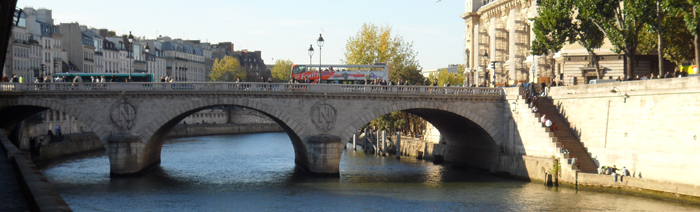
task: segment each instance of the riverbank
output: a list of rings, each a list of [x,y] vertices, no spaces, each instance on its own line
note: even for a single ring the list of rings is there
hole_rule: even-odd
[[[168,138],[189,137],[196,136],[215,135],[238,134],[256,133],[275,132],[284,132],[280,125],[273,123],[262,123],[260,124],[191,124],[183,124],[179,125],[172,129],[170,133],[168,134]]]
[[[53,187],[53,186],[43,175],[34,164],[29,153],[21,151],[13,144],[10,141],[5,134],[4,130],[0,130],[0,141],[2,148],[6,154],[4,156],[13,164],[14,172],[18,178],[17,181],[22,191],[10,195],[19,195],[23,194],[26,198],[29,208],[33,211],[72,211],[65,201]],[[6,191],[11,191],[9,187],[7,190],[2,189]],[[6,179],[11,177],[2,177]],[[12,197],[16,200],[16,196]]]
[[[629,177],[625,177],[623,182],[614,182],[612,175],[604,175],[576,172],[574,176],[570,178],[560,177],[559,182],[560,185],[577,189],[634,195],[690,204],[700,205],[700,187],[692,185],[640,178]],[[440,162],[441,156],[445,151],[450,151],[448,146],[432,143],[427,143],[413,138],[402,137],[400,147],[401,155],[420,158],[432,161]],[[513,169],[508,173],[511,177],[529,180],[535,182],[545,182],[545,176],[541,167],[551,166],[556,159],[527,156],[523,156],[518,165],[508,168]],[[543,175],[532,175],[539,172]]]

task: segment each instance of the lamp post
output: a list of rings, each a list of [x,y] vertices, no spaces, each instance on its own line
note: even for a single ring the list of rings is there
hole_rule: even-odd
[[[487,71],[486,70],[488,70],[490,62],[489,60],[489,56],[487,51],[486,49],[483,56],[486,60],[485,66],[485,71],[484,80],[485,82],[488,81],[488,83],[492,83],[488,79]],[[486,86],[486,83],[485,84]]]
[[[308,70],[310,70],[312,63],[312,57],[314,53],[314,50],[311,43],[310,46],[308,50],[308,54],[310,58],[310,62],[308,68]]]
[[[146,45],[144,48],[144,50],[146,54],[145,53],[146,68],[147,72],[149,72],[148,59],[148,54],[150,50],[147,42]]]
[[[318,82],[320,85],[321,81],[321,72],[322,74],[321,65],[321,53],[322,53],[321,49],[324,43],[324,38],[323,40],[322,34],[319,34],[319,39],[318,37],[317,41],[319,48],[319,77]]]
[[[129,72],[128,81],[131,82],[131,78],[133,66],[133,40],[134,38],[131,32],[131,30],[129,33],[128,40],[131,46],[131,51],[129,52],[131,56],[131,62]]]

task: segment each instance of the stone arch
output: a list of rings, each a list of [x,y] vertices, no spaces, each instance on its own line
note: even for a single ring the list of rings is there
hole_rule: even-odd
[[[40,99],[34,99],[27,97],[5,102],[4,106],[0,110],[0,116],[3,121],[0,127],[6,129],[32,115],[48,109],[58,111],[71,117],[73,117],[87,126],[91,129],[106,147],[109,136],[109,133],[102,124],[92,118],[81,110],[60,102],[59,101],[55,101]]]
[[[487,132],[492,137],[494,141],[499,141],[505,134],[491,121],[467,109],[459,108],[455,106],[449,106],[445,108],[437,106],[431,106],[427,104],[423,106],[415,106],[402,104],[404,105],[392,105],[379,108],[375,111],[389,111],[381,114],[370,114],[356,119],[349,125],[349,129],[342,134],[343,142],[348,142],[352,135],[359,130],[365,125],[375,119],[383,115],[397,111],[404,111],[414,109],[428,109],[446,111],[463,117],[475,123]]]
[[[433,154],[444,156],[445,161],[451,162],[455,165],[464,166],[485,170],[490,170],[498,163],[500,150],[505,134],[494,122],[483,116],[466,108],[458,106],[452,103],[432,103],[414,104],[399,104],[377,108],[375,113],[371,113],[363,117],[360,117],[352,121],[347,130],[343,133],[342,137],[345,144],[351,140],[353,133],[357,131],[366,124],[382,115],[397,111],[405,111],[419,116],[425,119],[436,127],[446,139],[447,143],[441,143],[440,146],[450,146],[450,148],[434,149]],[[439,119],[448,119],[443,121]]]
[[[269,117],[281,126],[290,137],[296,156],[295,162],[299,163],[307,160],[307,151],[301,139],[304,134],[307,134],[305,129],[301,129],[300,125],[296,124],[296,121],[280,108],[249,99],[235,98],[222,98],[216,99],[212,98],[193,101],[192,103],[181,105],[171,111],[162,111],[159,117],[155,120],[147,127],[139,131],[138,136],[140,136],[140,145],[145,148],[141,153],[143,159],[146,163],[144,167],[147,168],[159,163],[162,146],[167,135],[177,124],[188,116],[204,109],[213,107],[230,105],[239,106],[255,110]]]

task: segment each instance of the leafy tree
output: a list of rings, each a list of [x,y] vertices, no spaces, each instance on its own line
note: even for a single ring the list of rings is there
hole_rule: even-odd
[[[226,55],[223,59],[216,59],[212,69],[212,71],[210,74],[211,81],[230,82],[236,81],[237,78],[246,79],[246,73],[235,58]]]
[[[341,61],[346,64],[357,65],[369,65],[377,63],[386,63],[389,67],[389,80],[396,82],[400,80],[407,81],[411,84],[421,84],[424,80],[418,62],[415,58],[416,54],[412,48],[413,46],[412,42],[405,42],[401,36],[397,36],[392,35],[392,28],[388,26],[380,27],[370,23],[365,23],[357,33],[355,37],[350,37],[347,42],[344,53],[345,59]],[[420,125],[416,123],[422,123],[422,119],[414,115],[402,111],[399,111],[384,115],[372,121],[370,125],[380,129],[395,130],[400,130],[406,133]],[[422,131],[421,127],[418,131]]]
[[[686,11],[676,10],[680,7],[661,7],[665,8],[666,12],[663,16],[663,19],[661,27],[663,31],[662,41],[663,45],[663,57],[677,65],[681,65],[683,61],[690,60],[695,57],[694,56],[693,44],[688,40],[693,40],[693,36],[684,25],[677,24],[683,22]],[[640,39],[639,52],[643,54],[650,54],[658,52],[658,26],[655,24],[648,24],[640,34]]]
[[[388,26],[380,27],[373,24],[365,23],[357,33],[355,37],[348,38],[344,53],[345,59],[341,61],[346,64],[359,65],[369,65],[377,63],[386,63],[389,67],[390,71],[389,76],[390,80],[396,82],[399,80],[408,80],[411,84],[423,81],[418,62],[415,58],[416,54],[412,48],[413,46],[412,42],[405,42],[401,36],[392,36],[392,28]]]
[[[386,130],[391,132],[398,131],[402,132],[403,135],[416,135],[421,133],[425,128],[425,121],[421,118],[414,114],[408,113],[401,111],[396,111],[382,116],[370,122],[369,126],[379,130]]]
[[[695,59],[696,65],[700,65],[700,6],[700,0],[684,0],[688,4],[681,4],[681,7],[686,8],[692,8],[692,11],[688,12],[684,17],[684,21],[686,26],[688,30],[694,37],[695,55]]]
[[[273,81],[278,82],[289,82],[291,78],[290,79],[291,69],[294,63],[290,60],[277,60],[274,65],[273,69],[271,71]]]
[[[656,4],[655,0],[578,0],[576,4],[578,13],[590,19],[597,27],[603,31],[614,47],[613,51],[617,53],[624,52],[626,59],[626,72],[628,76],[633,77],[637,50],[639,43],[639,35],[645,24],[653,21],[656,17]]]
[[[434,81],[436,78],[438,81],[438,85],[440,86],[444,85],[448,82],[449,82],[451,86],[455,86],[459,85],[463,83],[465,78],[463,74],[461,73],[452,73],[448,71],[446,70],[448,69],[441,69],[435,74],[431,73],[428,78],[430,82]]]
[[[576,14],[572,8],[581,8],[580,1],[574,0],[540,0],[538,9],[539,17],[534,18],[534,22],[533,31],[536,35],[532,47],[532,53],[536,55],[543,55],[560,51],[566,41],[570,44],[577,42],[586,49],[589,55],[589,63],[594,65],[598,79],[601,79],[598,60],[595,50],[601,47],[605,38],[605,34],[584,14]]]

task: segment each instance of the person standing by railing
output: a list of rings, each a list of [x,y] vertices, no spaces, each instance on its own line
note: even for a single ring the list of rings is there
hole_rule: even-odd
[[[72,86],[76,88],[80,88],[79,87],[82,82],[82,78],[81,77],[76,75],[73,80],[73,82]]]

